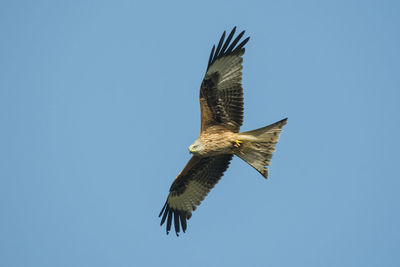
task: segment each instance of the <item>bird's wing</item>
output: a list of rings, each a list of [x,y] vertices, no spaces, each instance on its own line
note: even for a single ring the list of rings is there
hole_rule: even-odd
[[[171,228],[172,221],[174,221],[175,231],[178,236],[181,226],[184,233],[187,227],[187,219],[190,219],[192,213],[210,191],[220,179],[225,171],[228,167],[233,155],[219,155],[217,156],[201,158],[194,156],[191,158],[185,167],[178,175],[171,186],[169,195],[165,204],[160,213],[159,217],[162,216],[161,225],[167,220],[166,231],[168,235]]]
[[[241,83],[242,77],[242,57],[245,51],[244,45],[248,42],[250,36],[238,43],[243,36],[245,31],[243,31],[232,41],[236,28],[235,26],[224,43],[226,33],[224,31],[216,48],[214,45],[211,51],[206,73],[201,85],[200,92],[201,122],[201,132],[208,128],[207,127],[218,124],[222,125],[234,132],[238,132],[243,120],[243,91]]]

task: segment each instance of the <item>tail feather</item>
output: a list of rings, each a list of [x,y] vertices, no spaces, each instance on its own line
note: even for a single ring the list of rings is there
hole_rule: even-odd
[[[235,154],[257,170],[262,175],[266,178],[268,177],[268,171],[267,166],[269,166],[272,155],[275,150],[275,147],[279,139],[282,128],[287,122],[287,118],[282,120],[268,126],[254,130],[246,132],[240,133],[241,140],[243,140],[242,145],[236,150]]]

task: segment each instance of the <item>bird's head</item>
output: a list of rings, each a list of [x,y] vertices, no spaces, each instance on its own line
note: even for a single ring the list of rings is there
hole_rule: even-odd
[[[189,146],[189,150],[191,154],[198,155],[202,153],[203,149],[203,144],[198,140],[197,139],[194,143]]]

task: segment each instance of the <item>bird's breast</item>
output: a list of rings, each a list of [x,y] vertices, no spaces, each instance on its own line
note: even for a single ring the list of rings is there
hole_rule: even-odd
[[[199,138],[201,141],[204,147],[203,156],[213,156],[223,154],[232,154],[233,152],[233,144],[235,140],[235,133],[228,131],[218,131],[216,132],[208,132],[202,134]]]

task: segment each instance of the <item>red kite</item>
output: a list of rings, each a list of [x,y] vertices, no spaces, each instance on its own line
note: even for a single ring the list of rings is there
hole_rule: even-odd
[[[167,220],[166,232],[169,233],[173,220],[176,234],[179,235],[181,226],[184,233],[187,227],[187,220],[191,218],[192,213],[223,175],[234,155],[238,156],[254,168],[264,177],[268,177],[268,167],[283,126],[287,123],[287,118],[265,127],[251,131],[238,133],[243,121],[243,91],[241,83],[242,77],[242,57],[245,52],[245,45],[250,37],[240,41],[246,31],[243,31],[232,41],[236,28],[235,26],[224,43],[226,31],[223,33],[217,46],[212,48],[207,67],[206,73],[200,88],[201,130],[200,135],[197,139],[189,148],[192,157],[173,182],[166,202],[158,217],[162,216],[161,225]]]

